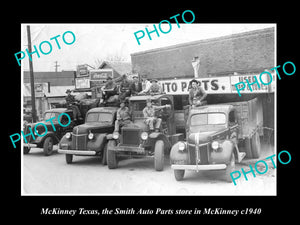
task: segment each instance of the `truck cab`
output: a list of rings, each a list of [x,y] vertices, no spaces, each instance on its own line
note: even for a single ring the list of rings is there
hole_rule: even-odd
[[[144,96],[133,96],[129,97],[129,107],[132,112],[132,124],[123,126],[120,133],[115,133],[109,136],[107,156],[107,161],[109,169],[113,169],[118,167],[118,160],[121,158],[129,158],[154,157],[154,164],[155,170],[160,171],[164,169],[164,157],[165,153],[168,154],[172,144],[178,141],[184,135],[180,134],[175,134],[175,128],[173,104],[173,97],[169,95],[161,94],[160,95]],[[150,98],[156,106],[170,105],[172,107],[158,110],[156,116],[162,120],[161,126],[159,131],[151,132],[145,123],[145,119],[143,115],[143,110],[146,106],[146,100]]]
[[[221,104],[219,105],[209,105],[192,108],[190,107],[187,120],[186,129],[186,142],[181,141],[177,143],[172,147],[170,155],[171,167],[173,169],[176,180],[182,180],[184,176],[185,170],[192,170],[196,171],[205,170],[220,170],[225,172],[225,179],[230,181],[230,173],[235,169],[235,159],[241,161],[245,154],[237,150],[239,126],[237,118],[237,113],[235,107],[229,104]]]
[[[98,107],[90,109],[87,113],[84,124],[74,127],[72,131],[65,134],[59,143],[59,147],[58,152],[65,154],[67,164],[72,163],[73,159],[73,155],[84,156],[100,156],[104,165],[106,164],[107,138],[107,135],[113,133],[114,127],[114,123],[116,116],[117,107]]]

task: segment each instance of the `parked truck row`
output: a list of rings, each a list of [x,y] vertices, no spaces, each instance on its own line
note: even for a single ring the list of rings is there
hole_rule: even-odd
[[[248,101],[217,104],[194,107],[187,107],[183,123],[185,124],[185,133],[177,133],[173,96],[164,94],[149,96],[132,96],[128,98],[128,107],[132,109],[132,124],[123,126],[119,132],[114,132],[114,123],[116,119],[117,105],[103,106],[95,103],[85,107],[84,121],[72,121],[68,127],[53,130],[49,123],[48,134],[36,140],[28,140],[28,144],[24,144],[24,154],[28,154],[31,147],[39,147],[43,148],[45,155],[51,155],[54,144],[58,144],[58,152],[64,154],[68,165],[73,162],[73,156],[96,156],[101,157],[103,165],[107,164],[109,169],[116,169],[119,165],[119,161],[126,158],[133,158],[150,157],[154,159],[154,169],[161,172],[164,168],[164,157],[169,155],[171,164],[176,180],[182,180],[186,170],[198,171],[203,170],[219,170],[230,182],[229,175],[235,168],[235,163],[240,162],[245,157],[257,159],[260,155],[260,138],[262,134],[263,118],[262,103],[258,97]],[[145,119],[142,112],[148,98],[157,106],[170,105],[170,107],[161,109],[156,113],[162,122],[159,130],[150,131],[144,122]],[[72,119],[72,111],[64,107],[45,111],[45,118],[52,114],[64,112],[69,114]],[[23,130],[26,135],[27,127],[36,125],[28,123]]]

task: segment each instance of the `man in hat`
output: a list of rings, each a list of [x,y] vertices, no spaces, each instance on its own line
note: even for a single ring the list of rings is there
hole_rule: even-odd
[[[207,96],[207,94],[201,86],[200,86],[198,81],[194,79],[190,82],[191,84],[191,88],[189,92],[189,104],[192,106],[199,106],[204,105],[204,100]]]
[[[122,77],[122,81],[120,85],[120,89],[119,100],[121,100],[121,101],[125,99],[131,95],[130,88],[131,83],[129,81],[126,75],[124,74]]]
[[[110,76],[108,76],[107,79],[105,86],[102,87],[101,90],[102,88],[103,98],[102,96],[104,103],[112,96],[116,95],[117,93],[117,86]]]
[[[142,84],[143,83],[139,82],[139,79],[137,75],[134,75],[133,78],[133,82],[130,87],[131,95],[136,95],[140,92],[142,91]]]
[[[119,131],[124,125],[128,125],[132,123],[131,118],[131,112],[127,106],[125,105],[126,101],[125,100],[121,100],[120,107],[117,111],[116,119],[115,123],[115,127],[114,132],[119,132]]]
[[[72,109],[73,110],[73,114],[74,120],[75,121],[78,119],[82,119],[81,116],[81,115],[80,111],[77,105],[75,104],[78,102],[75,98],[71,93],[71,91],[72,90],[68,89],[66,91],[67,96],[65,98],[67,105],[67,107]]]
[[[144,94],[144,93],[152,95],[160,94],[162,93],[162,89],[160,85],[158,84],[158,80],[156,79],[152,79],[150,80],[151,84],[149,87],[149,88],[146,89],[141,92],[140,93],[140,94]]]
[[[143,110],[143,113],[145,120],[144,122],[149,126],[150,132],[152,132],[154,131],[154,127],[155,125],[155,129],[158,133],[161,123],[161,119],[156,117],[155,115],[155,111],[166,108],[170,108],[171,107],[170,105],[158,106],[154,106],[152,103],[151,99],[147,99],[146,102],[146,106]]]

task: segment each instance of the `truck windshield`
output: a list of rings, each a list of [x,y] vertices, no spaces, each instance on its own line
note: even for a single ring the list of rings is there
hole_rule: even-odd
[[[46,112],[44,115],[44,119],[42,120],[48,120],[53,117],[54,117],[56,118],[52,121],[56,121],[57,123],[57,118],[60,114],[61,113],[51,112]]]
[[[225,124],[226,120],[226,117],[224,113],[202,113],[200,114],[196,114],[191,117],[191,126],[208,125],[218,125]]]
[[[102,113],[90,113],[87,115],[86,122],[111,122],[112,120],[112,116],[114,116],[110,113],[106,113],[100,112]]]

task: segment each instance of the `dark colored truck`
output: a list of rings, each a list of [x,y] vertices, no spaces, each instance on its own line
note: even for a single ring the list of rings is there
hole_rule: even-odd
[[[239,102],[233,102],[225,104],[207,105],[189,109],[186,127],[186,141],[180,141],[173,146],[170,153],[171,167],[174,170],[175,180],[182,180],[184,176],[185,170],[191,170],[195,171],[206,170],[219,170],[224,172],[226,180],[231,181],[230,173],[235,170],[235,161],[240,162],[246,156],[249,158],[258,158],[260,154],[260,135],[262,135],[263,116],[262,113],[262,104],[260,100],[256,98],[249,101]]]
[[[58,152],[65,154],[67,164],[72,163],[73,159],[73,155],[82,156],[99,156],[102,158],[102,162],[105,166],[106,164],[107,138],[109,134],[113,133],[114,127],[114,123],[116,116],[117,107],[97,107],[89,110],[86,115],[85,123],[74,127],[72,131],[65,134],[59,143],[59,147]]]
[[[24,135],[29,134],[29,129],[34,130],[35,125],[39,123],[44,123],[47,128],[47,132],[43,126],[38,126],[37,129],[38,134],[43,135],[45,132],[46,134],[43,136],[34,135],[35,139],[30,135],[26,136],[27,144],[24,140],[23,154],[28,154],[32,148],[43,148],[44,155],[47,156],[51,155],[53,151],[53,145],[57,144],[63,136],[66,133],[72,130],[74,126],[78,125],[78,122],[73,120],[73,111],[66,108],[54,108],[56,109],[47,110],[44,114],[43,120],[36,123],[26,123],[24,126]],[[63,127],[58,123],[57,119],[61,113],[65,113],[69,115],[71,119],[71,123],[67,127]],[[68,120],[64,114],[60,118],[60,123],[63,124]],[[52,120],[53,126],[50,121],[46,122],[46,121],[53,117],[57,118]]]
[[[160,171],[164,169],[164,155],[169,153],[171,146],[179,140],[183,139],[183,134],[176,134],[175,129],[173,99],[171,95],[159,94],[161,95],[146,96],[133,96],[129,97],[129,107],[132,112],[132,125],[123,126],[120,133],[114,133],[108,136],[107,159],[107,163],[110,170],[118,167],[118,161],[122,158],[133,158],[150,157],[154,158],[154,166],[155,170]],[[143,110],[146,106],[146,100],[150,98],[157,106],[169,105],[172,107],[167,107],[158,111],[157,112],[157,117],[163,119],[159,131],[154,132],[150,132],[148,126],[144,123],[145,119],[143,115]]]

